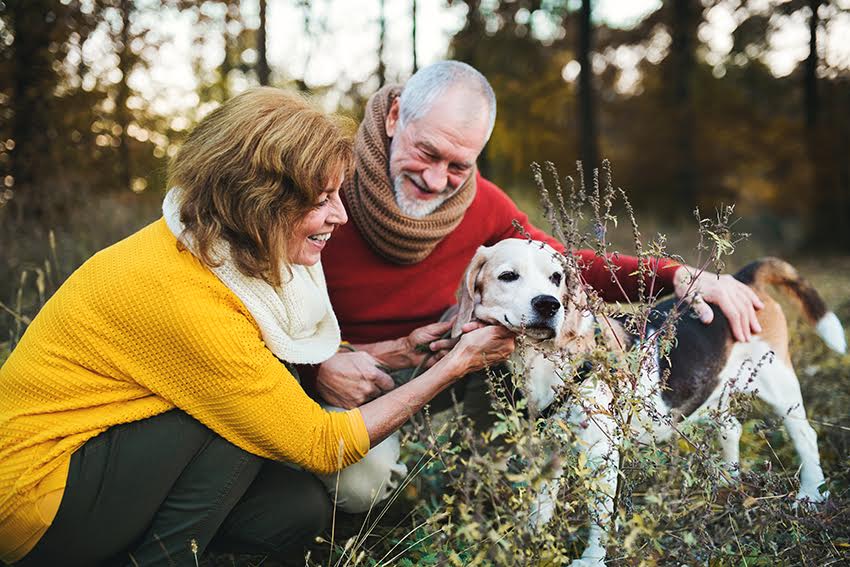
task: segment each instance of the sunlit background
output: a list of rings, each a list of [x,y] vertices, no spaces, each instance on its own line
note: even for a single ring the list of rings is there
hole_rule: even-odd
[[[19,274],[54,254],[67,272],[97,250],[156,218],[168,163],[186,132],[206,113],[232,95],[254,85],[268,84],[315,94],[327,108],[359,117],[366,99],[384,83],[404,81],[417,67],[451,57],[476,65],[491,81],[499,98],[498,124],[479,162],[480,169],[539,219],[529,163],[550,160],[565,174],[576,174],[576,159],[595,166],[610,158],[617,183],[626,188],[644,223],[653,230],[690,231],[694,206],[709,214],[722,203],[735,203],[742,231],[751,232],[754,253],[850,252],[850,0],[683,0],[676,2],[629,0],[450,1],[444,0],[137,0],[0,0],[0,282],[0,302],[13,301]],[[50,251],[50,230],[55,234],[56,250]]]

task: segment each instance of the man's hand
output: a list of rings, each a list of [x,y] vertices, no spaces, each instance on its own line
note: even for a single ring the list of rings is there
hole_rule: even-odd
[[[718,306],[728,320],[734,337],[738,341],[748,342],[753,334],[760,333],[762,329],[757,319],[756,310],[762,309],[764,305],[753,290],[730,275],[718,275],[705,271],[701,273],[694,267],[684,266],[676,272],[674,279],[675,295],[689,302],[703,323],[707,324],[712,322],[714,314],[708,303],[712,303]]]
[[[456,341],[441,338],[450,331],[454,322],[453,318],[448,321],[439,322],[421,327],[416,329],[403,339],[411,360],[411,366],[414,367],[424,363],[429,367],[436,361],[434,355],[440,351],[450,349]],[[448,346],[439,346],[446,344],[447,340],[452,343]]]
[[[413,346],[412,348],[423,353],[416,363],[418,365],[424,363],[424,368],[429,368],[446,355],[459,341],[460,337],[452,338],[448,335],[454,325],[455,319],[454,317],[449,320],[422,327],[411,332],[407,339]],[[485,324],[477,321],[465,324],[462,328],[462,333],[467,333],[485,326]]]
[[[378,367],[378,361],[371,355],[364,351],[338,353],[320,365],[316,379],[316,390],[328,404],[345,409],[351,409],[358,407],[388,391],[396,387],[391,377]]]

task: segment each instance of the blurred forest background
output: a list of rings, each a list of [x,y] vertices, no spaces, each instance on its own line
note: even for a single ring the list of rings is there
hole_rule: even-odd
[[[167,162],[192,124],[217,104],[250,85],[267,84],[314,93],[330,108],[359,117],[367,97],[385,82],[405,80],[423,62],[421,30],[436,13],[451,19],[444,52],[427,56],[461,59],[480,69],[493,83],[499,102],[496,131],[480,159],[480,168],[529,209],[537,203],[528,164],[551,159],[563,173],[572,173],[579,158],[589,167],[608,157],[613,162],[616,181],[627,189],[641,219],[664,230],[693,226],[694,205],[709,213],[722,203],[736,203],[742,231],[753,233],[760,254],[848,254],[850,245],[850,0],[701,0],[647,1],[641,17],[615,25],[597,13],[597,0],[420,0],[355,2],[332,0],[0,0],[0,301],[5,307],[1,341],[6,341],[10,327],[26,325],[27,303],[38,306],[72,269],[96,251],[157,218]],[[346,43],[369,53],[358,62],[369,72],[325,74],[326,46]],[[190,86],[176,95],[167,90],[151,95],[151,83],[170,69]],[[271,40],[286,34],[292,57],[287,65],[276,65]],[[367,4],[369,25],[340,31],[356,10]],[[191,46],[189,60],[177,65],[174,36]],[[776,63],[777,49],[790,36],[799,44]],[[286,14],[285,30],[270,14]]]
[[[0,365],[38,311],[68,275],[94,253],[159,217],[168,161],[192,126],[216,105],[252,85],[272,85],[314,94],[328,108],[360,118],[366,99],[384,83],[404,81],[418,67],[445,57],[467,61],[489,77],[499,100],[495,132],[478,162],[484,174],[506,189],[538,223],[542,220],[529,163],[551,160],[563,174],[575,174],[577,159],[591,168],[610,158],[616,182],[628,191],[645,239],[658,230],[668,235],[668,249],[697,264],[695,206],[709,218],[723,204],[736,203],[734,231],[752,233],[729,262],[730,271],[762,254],[785,255],[816,285],[847,328],[850,311],[850,0],[0,0]],[[723,493],[706,475],[713,462],[675,442],[668,452],[643,451],[626,470],[614,564],[850,565],[850,358],[831,355],[809,329],[792,315],[792,350],[831,491],[830,503],[816,511],[791,509],[785,497],[796,490],[797,460],[777,418],[745,420],[743,445],[744,483]],[[549,548],[529,544],[515,524],[521,500],[491,456],[462,461],[478,441],[469,435],[468,446],[417,431],[404,446],[414,479],[402,498],[407,516],[378,540],[365,540],[371,557],[401,558],[399,565],[463,564],[477,554],[516,553],[515,565],[542,564],[525,559]],[[582,515],[562,514],[556,527],[538,535],[573,558],[581,549]],[[343,557],[360,549],[322,543],[318,557]],[[630,225],[609,238],[625,252],[633,250]],[[202,561],[201,566],[237,565],[232,556]],[[574,511],[587,493],[569,491]],[[246,564],[278,565],[263,558]],[[586,482],[573,474],[572,488]]]

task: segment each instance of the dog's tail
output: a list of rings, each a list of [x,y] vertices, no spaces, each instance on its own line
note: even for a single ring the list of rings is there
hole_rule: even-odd
[[[846,353],[847,347],[844,330],[837,316],[827,309],[825,302],[817,291],[807,280],[803,278],[791,264],[775,257],[766,257],[750,263],[735,274],[737,279],[765,294],[767,285],[773,285],[783,291],[786,296],[799,305],[807,321],[815,327],[817,333],[830,348],[842,354]]]

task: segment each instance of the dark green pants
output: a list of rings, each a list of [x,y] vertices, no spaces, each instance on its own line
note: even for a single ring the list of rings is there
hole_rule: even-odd
[[[89,441],[72,455],[67,486],[55,521],[35,547],[18,565],[29,566],[160,565],[195,565],[194,547],[199,555],[207,548],[228,552],[267,554],[278,558],[297,557],[308,542],[328,526],[331,516],[331,502],[322,484],[313,474],[258,457],[238,448],[181,411],[174,410],[155,417],[111,428]]]

